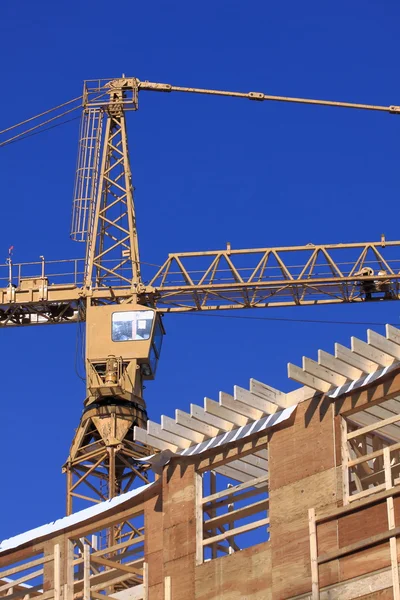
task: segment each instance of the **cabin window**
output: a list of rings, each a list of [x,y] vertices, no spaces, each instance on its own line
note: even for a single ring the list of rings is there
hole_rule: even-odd
[[[149,311],[137,310],[139,311],[116,312],[112,314],[112,341],[116,342],[127,341],[149,340],[151,334],[152,326],[155,314],[153,311]]]

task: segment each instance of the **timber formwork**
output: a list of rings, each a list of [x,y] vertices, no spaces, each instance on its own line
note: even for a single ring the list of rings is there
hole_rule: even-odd
[[[148,460],[156,475],[155,482],[0,544],[0,597],[66,600],[120,598],[124,600],[196,600],[375,599],[400,599],[398,564],[400,537],[400,331],[388,327],[386,338],[369,333],[368,343],[353,340],[352,349],[330,358],[330,369],[320,364],[329,362],[326,352],[314,366],[306,359],[300,373],[290,367],[289,371],[308,385],[288,394],[276,392],[276,411],[270,416],[247,417],[247,424],[224,431],[221,417],[215,416],[214,425],[202,442],[179,448],[179,439],[196,416],[187,416],[186,425],[177,424],[169,443],[151,422],[146,434],[159,453]],[[260,392],[272,394],[272,388],[253,382],[246,396],[242,390],[240,400],[230,397],[238,416],[252,394],[259,413],[265,401]],[[342,374],[352,369],[356,379]],[[217,403],[206,405],[215,412]]]

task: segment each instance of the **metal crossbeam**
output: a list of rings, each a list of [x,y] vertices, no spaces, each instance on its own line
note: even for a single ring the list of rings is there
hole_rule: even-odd
[[[388,242],[382,241],[367,243],[246,249],[171,254],[147,285],[137,286],[139,302],[156,308],[161,312],[184,312],[212,310],[331,304],[386,300],[398,300],[400,296],[400,241]],[[93,268],[97,282],[90,290],[83,283],[82,271],[76,269],[77,260],[60,261],[58,270],[56,261],[50,262],[47,276],[47,263],[23,263],[14,266],[15,279],[0,289],[0,326],[52,324],[85,320],[85,312],[78,304],[88,296],[95,303],[114,302],[132,296],[132,285],[141,275],[129,258],[119,271],[115,270],[111,274],[110,259],[104,257],[115,250],[115,242],[108,248],[104,242],[102,251],[94,256]],[[8,265],[0,266],[0,282],[7,283]],[[118,283],[111,289],[104,284],[109,276]],[[110,239],[112,225],[108,224],[102,240]],[[124,236],[118,244],[124,246]],[[24,278],[29,271],[31,278]]]

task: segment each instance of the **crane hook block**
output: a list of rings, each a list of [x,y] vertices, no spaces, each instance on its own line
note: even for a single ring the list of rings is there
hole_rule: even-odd
[[[249,99],[254,100],[260,101],[264,100],[264,94],[262,93],[254,92],[250,92],[248,95]]]

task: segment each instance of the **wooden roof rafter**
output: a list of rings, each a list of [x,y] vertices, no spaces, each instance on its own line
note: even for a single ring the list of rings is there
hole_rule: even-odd
[[[288,363],[288,374],[289,378],[298,382],[317,393],[322,393],[334,398],[345,393],[369,383],[393,370],[400,369],[400,330],[390,325],[386,325],[386,337],[371,330],[367,330],[367,343],[355,337],[351,337],[351,349],[336,343],[334,356],[322,350],[318,350],[318,362],[304,356],[301,367]]]
[[[227,443],[237,436],[250,434],[254,425],[256,431],[260,428],[265,428],[276,421],[275,417],[283,419],[288,417],[292,411],[287,411],[286,394],[252,378],[248,389],[234,385],[233,395],[220,391],[218,402],[206,397],[203,406],[191,404],[189,413],[177,409],[175,415],[175,419],[162,415],[160,423],[148,420],[146,430],[135,426],[134,433],[134,440],[151,446],[156,450],[185,454],[198,448],[213,447],[213,444]],[[233,461],[219,467],[215,470],[228,477],[244,482],[256,477],[264,476],[267,472],[268,464],[268,452],[264,449],[242,459]]]

